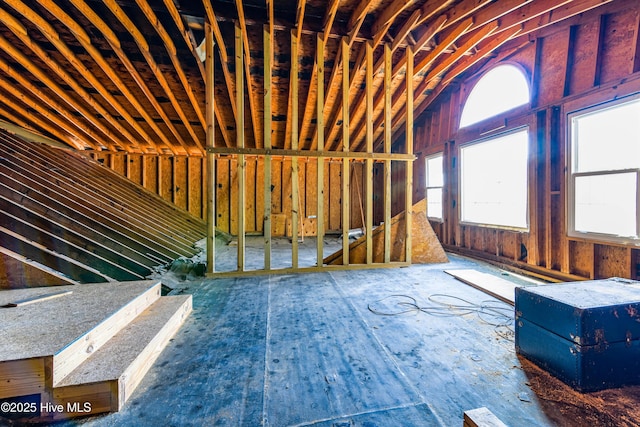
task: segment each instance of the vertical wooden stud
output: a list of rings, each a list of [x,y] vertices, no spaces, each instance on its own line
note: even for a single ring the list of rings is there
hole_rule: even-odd
[[[384,153],[391,153],[391,118],[392,114],[391,83],[392,66],[391,59],[391,50],[388,43],[384,45]],[[391,243],[391,160],[385,160],[384,163],[384,249],[384,263],[390,263]]]
[[[291,30],[291,88],[292,92],[291,97],[291,110],[292,114],[291,133],[291,146],[293,150],[298,150],[299,145],[298,138],[298,43],[296,30]],[[292,177],[291,181],[292,213],[291,217],[292,231],[292,268],[298,268],[298,243],[300,206],[299,185],[299,180],[298,157],[294,156],[292,159]]]
[[[373,65],[373,43],[369,40],[366,45],[366,78],[366,153],[373,153]],[[365,194],[366,212],[365,216],[366,226],[366,263],[370,265],[373,261],[372,235],[373,227],[373,159],[368,158],[366,162],[365,181],[366,185]]]
[[[236,122],[237,144],[237,148],[244,148],[245,144],[244,125],[244,71],[243,38],[242,31],[238,23],[235,24],[235,45],[236,99],[237,111]],[[238,197],[238,252],[237,261],[238,271],[244,271],[245,265],[245,154],[238,154],[238,160],[237,179],[238,185],[237,191]]]
[[[264,32],[264,124],[263,128],[264,134],[263,140],[265,149],[272,149],[272,143],[271,139],[272,101],[272,45],[270,25],[264,25]],[[272,227],[271,217],[272,211],[271,207],[272,163],[272,159],[270,155],[266,155],[264,159],[263,189],[264,195],[263,236],[264,234],[264,266],[265,270],[271,270],[271,257],[272,243],[271,239]]]
[[[342,160],[342,195],[341,199],[342,203],[342,245],[343,265],[349,265],[349,240],[350,218],[350,163],[347,157]],[[349,130],[349,49],[348,37],[343,37],[341,50],[342,54],[342,120],[343,138],[342,136],[343,151],[348,153],[350,149]]]
[[[411,46],[407,46],[406,51],[406,127],[405,133],[406,137],[406,150],[407,154],[413,154],[414,101],[413,79],[414,71],[414,54]],[[412,255],[412,222],[413,192],[413,161],[408,161],[405,168],[406,172],[405,193],[405,262],[411,263]]]
[[[206,248],[207,252],[207,274],[213,274],[215,271],[215,210],[215,178],[216,174],[214,153],[207,150],[206,157],[207,161],[206,170],[206,180],[207,184],[206,193],[206,200],[207,208],[206,212],[207,232]],[[205,85],[206,109],[205,116],[207,128],[206,129],[206,148],[213,148],[215,135],[214,124],[214,75],[213,52],[214,48],[213,31],[208,21],[205,26],[206,60],[206,78]]]
[[[596,58],[595,73],[593,85],[595,87],[600,86],[601,81],[603,58],[604,51],[606,38],[607,24],[607,14],[601,14],[599,22],[599,31],[596,54]]]
[[[323,117],[324,105],[324,35],[318,32],[317,37],[317,102],[317,122],[316,126],[317,134],[317,149],[322,152],[325,148],[324,133],[324,121]],[[318,200],[317,211],[317,267],[323,266],[323,257],[324,221],[324,165],[325,161],[324,157],[320,156],[316,159],[318,164],[317,171]]]

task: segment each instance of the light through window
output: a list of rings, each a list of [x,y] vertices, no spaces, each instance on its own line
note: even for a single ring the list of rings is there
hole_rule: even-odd
[[[571,166],[569,231],[571,235],[587,235],[608,240],[622,241],[638,239],[639,230],[638,207],[639,203],[638,186],[640,170],[640,99],[633,100],[592,109],[570,115]]]
[[[460,148],[461,178],[460,188],[461,194],[461,221],[468,223],[518,228],[528,228],[528,142],[529,136],[528,127],[513,132],[464,146]]]
[[[443,188],[444,184],[443,167],[443,155],[441,153],[428,157],[426,160],[426,186],[427,208],[427,215],[429,219],[442,220],[443,218]]]
[[[523,72],[517,66],[506,64],[494,68],[485,74],[474,87],[466,101],[461,115],[460,128],[465,127],[498,115],[514,108],[528,103],[530,98],[529,85]]]

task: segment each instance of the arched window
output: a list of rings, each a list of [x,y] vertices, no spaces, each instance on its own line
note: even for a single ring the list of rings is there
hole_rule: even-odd
[[[468,126],[498,115],[519,106],[529,103],[530,99],[530,92],[527,78],[521,69],[513,65],[506,64],[495,67],[484,75],[475,85],[467,99],[461,115],[460,128]]]
[[[507,127],[500,128],[500,134],[492,133],[480,139],[460,141],[459,216],[461,223],[478,226],[503,227],[527,230],[529,222],[528,197],[528,149],[530,142],[528,125],[517,125],[515,121]],[[519,67],[512,65],[499,65],[488,72],[476,83],[466,101],[461,115],[460,128],[473,125],[493,117],[500,116],[530,102],[530,93],[526,75]],[[474,136],[478,133],[471,130],[469,134]]]

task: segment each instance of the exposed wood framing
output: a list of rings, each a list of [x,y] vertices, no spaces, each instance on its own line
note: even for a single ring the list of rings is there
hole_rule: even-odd
[[[70,96],[55,82],[49,76],[45,71],[40,68],[23,53],[19,51],[4,37],[0,36],[0,47],[47,86],[71,107],[77,111],[86,119],[100,130],[118,146],[135,151],[139,151],[138,139],[134,136],[92,96],[65,70],[63,66],[52,59],[42,48],[21,32],[15,32],[22,42],[42,61],[48,66],[50,70],[67,84],[88,104],[123,136],[125,140],[120,139],[104,126],[95,115]],[[0,8],[0,19],[5,20],[8,15],[6,11]]]
[[[292,157],[292,174],[291,183],[292,189],[291,193],[292,203],[292,212],[291,216],[292,232],[292,268],[298,268],[298,244],[299,226],[302,216],[300,212],[302,208],[300,203],[299,188],[299,180],[298,157]],[[291,50],[292,54],[291,63],[291,99],[292,103],[291,107],[292,119],[291,144],[292,149],[296,150],[299,146],[298,139],[298,66],[299,62],[298,57],[298,40],[294,31],[291,32]],[[300,230],[303,236],[304,236],[304,230]]]
[[[324,35],[318,33],[317,38],[316,58],[317,70],[317,94],[316,98],[317,104],[316,108],[317,114],[317,122],[316,126],[317,138],[317,150],[323,152],[325,147],[324,134],[324,122],[322,113],[324,106],[324,56],[325,42]],[[316,245],[317,255],[317,267],[322,266],[324,257],[323,250],[323,242],[325,231],[324,216],[324,200],[326,196],[324,189],[324,170],[325,162],[323,157],[317,157],[317,241]]]
[[[68,133],[72,135],[77,134],[78,130],[100,145],[107,147],[114,152],[115,148],[111,142],[103,139],[101,135],[96,134],[82,122],[80,121],[65,107],[36,87],[20,73],[13,69],[4,61],[0,58],[0,69],[26,89],[37,98],[59,113],[68,123],[77,129]],[[2,79],[2,86],[11,93],[15,92],[17,89],[14,84]],[[17,97],[22,98],[24,103],[28,98],[18,91]],[[79,137],[77,141],[82,141],[83,137]],[[33,105],[32,108],[40,108]]]
[[[384,46],[384,105],[384,153],[391,153],[391,83],[392,67],[390,46],[386,43]],[[391,249],[391,228],[389,225],[391,221],[391,160],[385,160],[384,165],[384,222],[385,226],[384,231],[384,262],[389,264]]]
[[[373,56],[373,42],[366,42],[366,60],[365,58],[366,82],[365,94],[366,100],[366,153],[373,153]],[[366,262],[368,265],[372,264],[373,248],[372,240],[373,226],[373,198],[369,197],[373,192],[373,159],[367,159],[365,176],[366,188],[365,192],[366,214]]]
[[[207,151],[206,158],[206,199],[207,239],[206,243],[207,255],[207,273],[211,274],[215,272],[215,237],[216,211],[215,190],[216,164],[214,154]],[[207,125],[206,130],[206,146],[212,149],[215,145],[214,115],[215,107],[214,86],[215,82],[214,75],[214,44],[213,33],[210,23],[205,23],[205,39],[206,57],[205,61],[206,69],[205,76],[206,108],[205,112]]]
[[[155,139],[150,136],[137,122],[131,115],[127,109],[114,97],[99,80],[82,62],[66,43],[62,41],[58,33],[51,24],[20,0],[7,0],[6,3],[32,22],[37,25],[40,31],[67,59],[76,70],[100,93],[102,97],[126,119],[129,125],[135,129],[145,143],[149,145],[159,152],[159,147],[154,143]],[[93,59],[103,66],[106,74],[118,87],[126,93],[130,94],[119,77],[114,72],[98,52],[97,55],[92,55]],[[86,43],[85,39],[82,35],[78,40],[82,43]],[[89,54],[96,54],[95,49],[90,49]],[[172,146],[167,147],[172,149]]]
[[[350,165],[348,157],[342,160],[342,227],[343,265],[349,265],[349,240],[350,218]],[[341,46],[342,48],[342,101],[343,120],[342,127],[343,131],[342,142],[343,151],[349,152],[349,57],[348,38],[343,38]]]
[[[71,0],[71,2],[88,20],[100,30],[111,47],[152,106],[162,119],[164,123],[174,137],[184,149],[187,154],[191,154],[188,146],[163,109],[159,104],[156,98],[149,88],[144,79],[140,74],[137,69],[120,46],[120,42],[117,36],[112,32],[107,23],[102,20],[83,0]],[[66,15],[62,14],[59,18],[67,19],[68,25],[76,24]]]
[[[272,99],[272,60],[273,56],[272,49],[273,45],[271,27],[266,24],[263,29],[264,33],[264,128],[263,144],[265,149],[271,149],[272,145],[271,133],[272,121],[272,113],[271,109]],[[263,229],[264,241],[264,266],[265,270],[271,270],[271,258],[272,242],[271,238],[272,230],[272,192],[271,188],[272,182],[272,160],[271,156],[265,156],[263,180],[264,182],[263,192],[264,204]],[[292,53],[294,42],[292,39]]]
[[[196,63],[202,75],[203,80],[206,80],[205,70],[198,53],[198,44],[194,37],[193,31],[189,28],[185,26],[181,16],[173,0],[163,0],[174,22],[182,34],[186,44],[189,46],[196,60]],[[215,105],[215,113],[219,128],[221,132],[226,146],[231,146],[232,142],[232,138],[223,121],[222,120],[223,115],[217,102]],[[214,35],[216,30],[219,32],[218,25],[216,21],[215,24],[208,24],[215,28]]]
[[[238,114],[236,118],[237,140],[235,145],[239,148],[245,148],[244,117],[244,59],[243,48],[244,44],[243,39],[244,34],[239,25],[235,25],[235,60],[236,82],[236,101]],[[245,195],[246,191],[245,186],[245,158],[244,154],[238,154],[237,181],[236,193],[237,195],[238,247],[237,264],[240,271],[245,270]]]
[[[414,143],[413,132],[414,120],[413,113],[414,90],[413,92],[414,58],[414,53],[411,47],[407,47],[405,54],[407,63],[406,70],[406,107],[407,111],[406,120],[405,145],[407,154],[413,154],[413,147]],[[412,257],[412,236],[411,232],[412,228],[413,186],[413,162],[407,162],[405,165],[405,213],[405,258],[406,262],[411,263]]]

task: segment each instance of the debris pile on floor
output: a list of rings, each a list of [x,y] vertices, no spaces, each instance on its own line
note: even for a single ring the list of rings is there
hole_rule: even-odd
[[[189,258],[184,256],[176,259],[169,264],[156,267],[153,272],[148,278],[151,279],[161,279],[164,286],[172,290],[181,287],[178,283],[199,278],[204,277],[207,269],[206,261],[207,257],[206,244],[206,237],[194,243],[194,247],[200,251],[197,254]],[[215,240],[216,248],[228,245],[232,238],[229,234],[216,230],[216,238]]]

